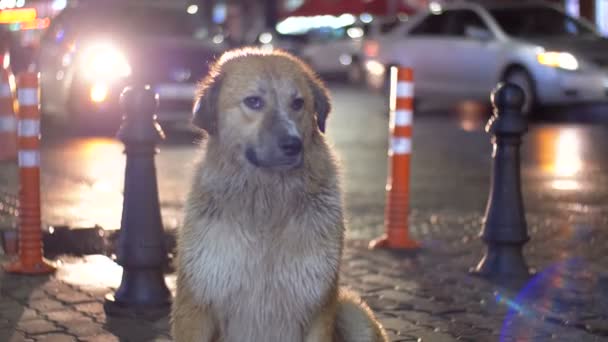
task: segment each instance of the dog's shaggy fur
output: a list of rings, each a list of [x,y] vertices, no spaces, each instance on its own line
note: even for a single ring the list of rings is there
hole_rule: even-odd
[[[178,236],[177,265],[178,269],[177,292],[172,311],[172,332],[176,341],[269,342],[311,342],[315,341],[366,342],[387,341],[386,334],[366,304],[353,294],[337,287],[344,234],[342,204],[337,165],[323,134],[330,107],[327,89],[308,67],[293,56],[283,52],[268,53],[253,49],[229,51],[218,60],[201,86],[193,122],[207,132],[205,147],[187,201],[184,225]]]

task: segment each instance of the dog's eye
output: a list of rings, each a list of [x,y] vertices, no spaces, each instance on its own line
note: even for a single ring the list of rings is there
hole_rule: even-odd
[[[292,109],[297,111],[301,109],[303,109],[302,108],[304,104],[304,99],[300,98],[297,98],[293,100],[291,105]]]
[[[257,96],[248,96],[250,97],[246,97],[243,101],[245,105],[251,109],[255,110],[259,110],[264,107],[264,101],[261,97]]]

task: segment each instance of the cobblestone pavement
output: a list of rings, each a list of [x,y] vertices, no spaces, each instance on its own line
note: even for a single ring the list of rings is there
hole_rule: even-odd
[[[608,260],[607,246],[601,242],[606,240],[606,220],[590,221],[575,217],[565,220],[527,215],[532,238],[525,250],[528,263],[537,270],[535,277],[518,289],[510,290],[468,274],[468,269],[479,261],[484,247],[476,236],[481,226],[481,215],[445,211],[434,213],[414,211],[411,216],[412,234],[423,243],[423,248],[415,253],[399,253],[367,250],[366,241],[349,240],[345,251],[342,274],[342,284],[360,292],[376,312],[394,341],[608,341],[608,277],[603,266]],[[167,318],[149,322],[141,319],[117,319],[106,317],[102,307],[104,295],[116,287],[120,279],[120,267],[114,266],[99,282],[93,275],[112,262],[103,256],[82,258],[64,257],[57,276],[49,277],[24,277],[2,274],[0,278],[0,341],[169,341]],[[174,279],[170,273],[166,279],[171,289]]]

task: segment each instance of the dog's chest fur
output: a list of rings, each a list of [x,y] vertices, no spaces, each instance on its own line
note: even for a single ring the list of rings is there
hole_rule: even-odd
[[[218,215],[201,215],[201,209],[188,211],[186,227],[181,237],[182,269],[193,270],[186,276],[197,299],[210,306],[218,321],[222,341],[302,341],[312,318],[330,296],[337,278],[342,242],[343,227],[340,198],[337,190],[321,194],[292,198],[284,194],[273,197],[269,193],[260,198],[247,198],[248,192],[234,199],[234,203],[225,203]],[[266,215],[259,206],[265,200]]]

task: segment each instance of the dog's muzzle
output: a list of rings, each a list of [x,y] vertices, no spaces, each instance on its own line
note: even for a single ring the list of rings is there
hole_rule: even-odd
[[[271,146],[257,147],[249,146],[244,153],[248,161],[255,166],[264,168],[287,169],[298,168],[302,163],[303,144],[300,137],[293,135],[284,135],[279,138]]]
[[[300,138],[296,136],[289,135],[289,136],[282,137],[279,141],[279,147],[283,152],[285,156],[291,157],[296,156],[300,154],[302,150],[302,142]]]

